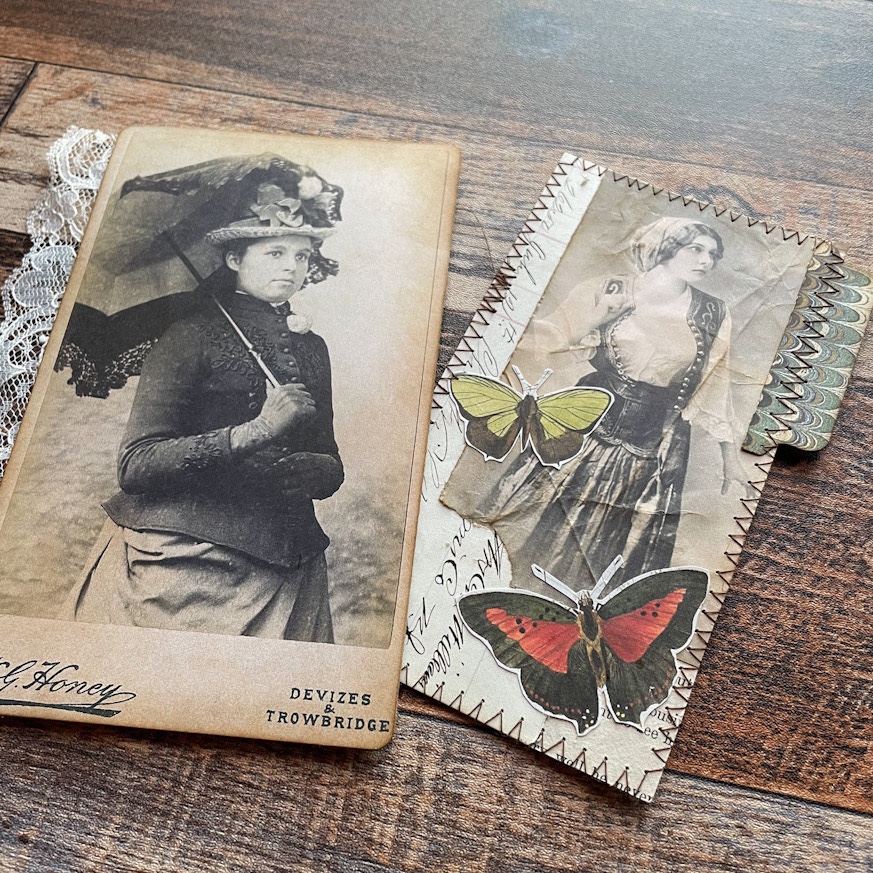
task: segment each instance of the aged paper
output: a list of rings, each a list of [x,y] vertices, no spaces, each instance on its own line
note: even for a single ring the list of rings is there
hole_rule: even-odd
[[[440,384],[431,427],[404,662],[406,682],[511,737],[646,801],[652,798],[674,739],[770,461],[740,451],[812,257],[815,242],[661,192],[565,154],[507,260],[498,286],[479,313]]]
[[[2,576],[0,584],[0,703],[8,713],[373,748],[386,744],[393,731],[399,666],[459,163],[454,147],[145,128],[125,131],[115,148],[0,491]]]

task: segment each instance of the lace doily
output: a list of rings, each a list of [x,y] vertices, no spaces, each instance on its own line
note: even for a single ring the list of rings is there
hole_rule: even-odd
[[[6,281],[2,291],[4,319],[0,327],[0,476],[5,469],[61,299],[65,290],[90,212],[116,138],[99,131],[70,127],[61,139],[52,144],[47,156],[50,173],[49,188],[28,218],[27,228],[33,244],[20,265]]]

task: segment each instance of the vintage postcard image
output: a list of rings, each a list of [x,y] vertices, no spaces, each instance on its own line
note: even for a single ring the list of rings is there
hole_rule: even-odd
[[[405,682],[504,733],[646,801],[654,795],[771,460],[741,450],[816,248],[816,241],[674,196],[566,155],[545,189],[499,278],[440,382],[429,444],[405,656]]]
[[[0,493],[0,628],[0,703],[8,713],[364,747],[383,746],[392,736],[411,564],[460,156],[454,147],[142,128],[124,132],[115,147]]]

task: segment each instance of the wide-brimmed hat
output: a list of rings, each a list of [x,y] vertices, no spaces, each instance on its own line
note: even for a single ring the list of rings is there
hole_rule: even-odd
[[[326,185],[320,177],[311,172],[302,174],[293,191],[286,190],[275,182],[263,182],[258,185],[253,199],[246,203],[238,220],[208,233],[205,238],[215,245],[239,239],[257,239],[292,235],[307,236],[316,240],[322,240],[335,233],[335,226],[339,218],[339,201],[343,192],[335,186]]]

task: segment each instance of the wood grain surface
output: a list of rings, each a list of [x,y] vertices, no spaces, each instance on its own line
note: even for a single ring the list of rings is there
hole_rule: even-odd
[[[0,870],[340,870],[344,871],[873,870],[873,606],[873,507],[869,498],[873,408],[873,344],[866,342],[831,447],[812,457],[780,451],[655,803],[647,807],[543,758],[406,689],[396,739],[384,753],[364,753],[2,718],[0,724],[5,803],[0,814]],[[5,0],[0,13],[0,160],[0,280],[20,261],[26,245],[26,217],[46,183],[45,150],[71,123],[115,133],[131,124],[168,124],[375,138],[449,141],[461,146],[463,161],[443,340],[448,355],[561,151],[568,149],[666,187],[833,239],[862,266],[873,266],[870,153],[873,4],[859,0],[680,3],[623,0],[613,3],[500,0],[476,4],[270,2],[106,3]]]
[[[873,851],[869,816],[677,774],[666,774],[657,803],[645,806],[477,727],[448,723],[435,716],[400,714],[393,744],[377,753],[58,724],[14,719],[3,720],[0,743],[6,783],[14,786],[16,802],[0,812],[0,870],[158,871],[279,870],[355,873],[446,870],[467,873],[551,873],[568,870],[736,871],[789,870],[794,873],[869,869]]]

